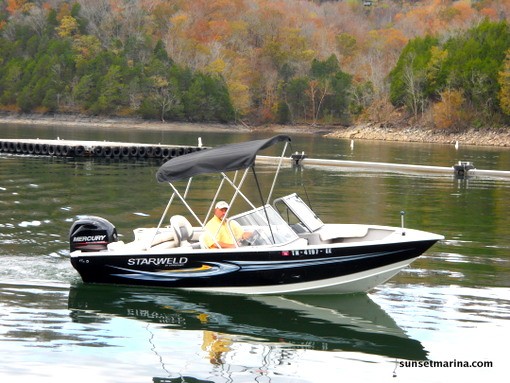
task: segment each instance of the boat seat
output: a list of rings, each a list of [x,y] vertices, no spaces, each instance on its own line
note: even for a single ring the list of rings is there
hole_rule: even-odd
[[[175,231],[167,228],[163,228],[159,229],[155,228],[138,228],[133,230],[135,238],[132,244],[142,249],[154,248],[159,245],[167,248],[176,247],[175,238]]]
[[[107,244],[107,249],[110,251],[115,251],[121,249],[126,245],[121,239],[120,241],[118,241],[112,242]]]
[[[170,224],[173,229],[175,233],[174,239],[176,242],[176,247],[183,246],[191,246],[191,243],[189,241],[193,235],[193,228],[191,224],[184,216],[180,215],[175,215],[170,218]]]
[[[207,245],[205,243],[205,239],[206,233],[201,233],[199,237],[200,250],[201,249],[208,249]]]

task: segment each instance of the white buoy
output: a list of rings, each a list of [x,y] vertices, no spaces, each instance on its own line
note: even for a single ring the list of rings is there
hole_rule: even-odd
[[[351,139],[350,145],[350,149],[353,150],[354,148],[354,140]]]
[[[201,148],[203,146],[201,137],[198,137],[198,147]]]
[[[457,141],[455,141],[455,149],[458,150],[459,146],[459,142]]]

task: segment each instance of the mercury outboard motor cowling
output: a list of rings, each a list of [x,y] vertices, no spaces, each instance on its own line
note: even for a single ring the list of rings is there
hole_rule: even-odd
[[[86,216],[76,221],[75,221],[70,230],[70,251],[80,250],[86,252],[106,250],[109,243],[118,241],[118,235],[115,226],[107,220],[103,218],[95,216]]]

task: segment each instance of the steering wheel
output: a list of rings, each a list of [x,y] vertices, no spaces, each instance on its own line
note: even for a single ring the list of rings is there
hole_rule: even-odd
[[[241,240],[240,243],[243,246],[251,246],[255,245],[256,242],[259,238],[260,240],[261,234],[256,230],[254,230],[250,236],[250,237]]]

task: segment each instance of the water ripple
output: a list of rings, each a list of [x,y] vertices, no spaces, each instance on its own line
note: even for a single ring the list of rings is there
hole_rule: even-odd
[[[390,311],[400,316],[405,322],[405,326],[411,328],[422,328],[422,323],[427,323],[429,329],[440,331],[444,330],[444,320],[452,321],[451,326],[475,327],[479,323],[492,323],[496,320],[510,320],[510,288],[472,288],[455,285],[439,287],[386,284],[376,290],[375,296],[381,299]]]

